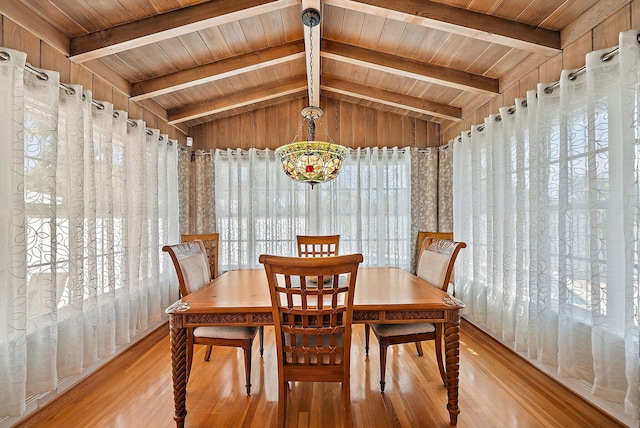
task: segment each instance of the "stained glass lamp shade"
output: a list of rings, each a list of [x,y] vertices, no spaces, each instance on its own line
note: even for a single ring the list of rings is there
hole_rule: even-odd
[[[332,180],[338,175],[344,159],[349,151],[346,147],[330,142],[315,141],[315,119],[322,114],[322,110],[316,107],[308,107],[302,110],[302,116],[309,120],[308,141],[295,141],[276,149],[275,154],[281,163],[284,171],[291,179],[311,184],[312,188],[316,184]]]

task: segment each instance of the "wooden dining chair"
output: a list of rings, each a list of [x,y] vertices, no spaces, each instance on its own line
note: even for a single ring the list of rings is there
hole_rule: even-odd
[[[207,352],[205,356],[205,361],[209,360],[212,346],[226,346],[243,348],[244,354],[246,386],[247,395],[250,395],[251,381],[251,355],[253,340],[258,330],[258,327],[238,326],[207,326],[187,330],[187,373],[190,373],[193,355],[193,345],[208,345]],[[163,246],[162,250],[170,255],[174,265],[178,279],[181,298],[205,286],[211,281],[210,266],[207,256],[207,251],[203,242],[198,240]]]
[[[445,386],[447,386],[447,382],[442,353],[443,335],[443,323],[416,323],[412,324],[365,324],[365,352],[368,356],[370,329],[374,332],[379,342],[380,362],[380,389],[384,393],[387,346],[415,342],[418,355],[422,356],[423,352],[420,342],[426,340],[435,340],[435,346],[436,358],[441,377]],[[416,275],[432,285],[447,291],[451,274],[459,251],[467,245],[463,242],[457,242],[450,240],[426,237],[422,242]]]
[[[185,234],[181,235],[182,242],[186,242],[198,240],[202,241],[205,247],[209,263],[211,275],[211,279],[217,278],[219,274],[218,264],[219,256],[219,233],[208,233],[206,234]],[[264,347],[264,326],[259,326],[259,334],[260,356],[263,357]],[[205,361],[209,361],[212,351],[212,346],[208,346],[205,353]]]
[[[209,262],[211,277],[213,279],[217,278],[219,274],[218,271],[219,239],[219,233],[208,233],[206,234],[185,234],[181,235],[181,241],[184,242],[199,240],[203,242]]]
[[[417,235],[416,258],[416,273],[417,271],[417,265],[419,260],[423,242],[425,238],[429,237],[433,238],[444,239],[453,241],[453,232],[441,232],[423,231],[419,231]],[[455,295],[454,281],[453,272],[452,272],[449,283],[449,289],[447,290],[451,295]]]
[[[352,426],[350,399],[350,353],[352,329],[353,301],[358,268],[363,259],[361,253],[331,257],[309,257],[305,258],[262,255],[258,259],[264,266],[269,284],[276,337],[278,368],[278,426],[284,427],[287,404],[287,393],[290,381],[313,382],[341,382],[345,427]],[[325,277],[331,277],[330,283],[325,282]]]
[[[338,255],[340,235],[297,235],[297,239],[298,257],[319,257],[334,256]]]

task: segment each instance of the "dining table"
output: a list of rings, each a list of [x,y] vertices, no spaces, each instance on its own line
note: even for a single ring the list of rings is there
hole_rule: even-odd
[[[392,267],[359,267],[357,274],[353,308],[353,323],[412,323],[427,322],[444,324],[444,343],[447,397],[446,406],[449,412],[451,425],[455,426],[460,411],[458,406],[459,348],[460,318],[464,303],[406,270]],[[206,286],[178,300],[166,309],[169,319],[171,357],[176,427],[183,427],[187,413],[186,404],[186,392],[189,375],[187,367],[187,342],[189,329],[204,326],[264,326],[273,325],[272,307],[267,277],[264,269],[240,269],[229,271],[214,279]]]

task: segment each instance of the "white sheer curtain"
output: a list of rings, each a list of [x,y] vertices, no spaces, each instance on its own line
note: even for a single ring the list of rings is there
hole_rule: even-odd
[[[177,298],[177,289],[168,260],[161,257],[160,244],[178,239],[177,141],[167,145],[167,136],[160,136],[158,130],[147,130],[142,121],[128,121],[126,112],[114,112],[112,104],[92,101],[91,93],[73,85],[61,91],[57,73],[43,70],[38,75],[25,69],[25,53],[2,48],[0,67],[0,125],[4,131],[0,135],[0,246],[0,368],[0,417],[23,415],[30,397],[55,390],[66,377],[76,375],[114,355],[119,348],[163,319],[164,309]]]
[[[621,34],[617,53],[604,60],[600,57],[612,50],[588,53],[584,73],[563,72],[558,87],[542,84],[511,108],[503,108],[454,142],[454,221],[456,238],[469,243],[456,266],[457,296],[467,304],[465,316],[480,324],[527,357],[552,369],[558,376],[590,385],[591,395],[609,400],[637,423],[640,403],[638,320],[640,242],[638,238],[639,211],[640,51],[637,30]]]
[[[295,238],[297,234],[341,234],[340,252],[344,254],[362,252],[368,265],[382,265],[409,268],[411,239],[411,165],[409,149],[389,148],[351,149],[338,177],[331,182],[317,185],[312,189],[309,185],[292,181],[282,170],[272,151],[266,150],[217,150],[215,154],[215,194],[217,230],[221,235],[220,256],[221,271],[243,267],[258,267],[257,257],[263,253],[296,255]]]

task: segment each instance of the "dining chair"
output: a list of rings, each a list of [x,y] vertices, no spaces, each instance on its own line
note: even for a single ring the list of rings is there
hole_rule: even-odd
[[[338,255],[340,235],[298,235],[297,237],[298,257],[317,257],[334,256]]]
[[[425,238],[429,237],[433,238],[444,239],[453,241],[453,232],[441,232],[423,231],[419,231],[417,236],[416,257],[416,273],[417,271],[417,264],[419,260],[423,242]],[[449,289],[447,290],[451,295],[455,295],[454,289],[454,285],[453,272],[452,272],[449,283]]]
[[[250,395],[251,381],[251,355],[253,340],[259,328],[246,326],[207,326],[187,330],[187,373],[190,373],[193,355],[193,345],[208,345],[207,352],[205,356],[205,361],[209,360],[212,346],[226,346],[243,348],[244,354],[246,386],[247,395]],[[211,281],[210,266],[205,245],[201,240],[194,240],[172,245],[166,245],[161,249],[170,255],[174,265],[178,279],[180,294],[181,298],[205,286]]]
[[[380,388],[384,393],[385,383],[386,355],[388,346],[398,344],[410,343],[414,342],[419,356],[424,355],[420,342],[426,340],[434,340],[437,363],[443,383],[447,386],[446,372],[444,366],[442,353],[443,333],[443,323],[416,323],[414,324],[365,324],[365,352],[368,356],[370,329],[374,332],[379,342],[380,364]],[[422,242],[416,275],[432,285],[447,291],[451,274],[458,254],[461,249],[466,247],[466,243],[451,240],[426,237]]]
[[[219,256],[219,233],[209,233],[205,234],[181,234],[181,242],[186,242],[198,240],[202,241],[205,247],[209,263],[211,275],[211,279],[217,278],[219,274],[218,264]],[[259,326],[259,334],[260,356],[263,357],[264,347],[264,326]],[[208,345],[205,354],[205,361],[209,361],[212,351],[212,346]]]
[[[342,382],[342,402],[345,427],[350,427],[352,422],[350,399],[350,355],[352,328],[353,301],[358,268],[363,259],[361,253],[331,257],[286,257],[270,255],[261,255],[258,261],[264,265],[269,285],[276,336],[278,371],[278,426],[284,427],[290,381],[311,382]],[[325,282],[326,277],[332,278],[329,282]]]
[[[184,242],[199,240],[203,242],[209,262],[211,277],[213,279],[217,278],[219,274],[218,271],[219,238],[219,233],[208,233],[206,234],[185,234],[181,235],[181,241]]]

